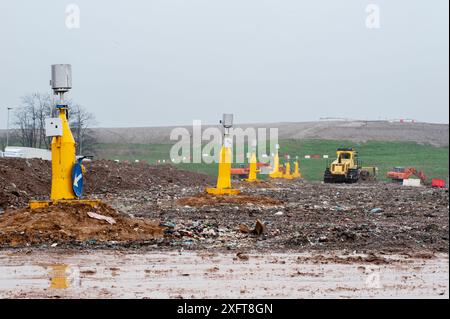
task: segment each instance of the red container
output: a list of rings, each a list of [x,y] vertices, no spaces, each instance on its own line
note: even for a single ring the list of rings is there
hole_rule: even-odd
[[[432,181],[432,187],[444,188],[445,186],[445,180],[433,178]]]

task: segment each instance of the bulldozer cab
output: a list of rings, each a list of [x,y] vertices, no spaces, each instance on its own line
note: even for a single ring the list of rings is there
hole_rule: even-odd
[[[346,174],[348,169],[353,167],[355,166],[355,162],[356,152],[352,149],[346,149],[340,148],[342,149],[337,149],[337,158],[331,165],[331,172],[334,174]]]
[[[351,160],[353,156],[354,155],[350,152],[344,151],[338,151],[337,154],[338,162],[341,163],[343,159],[344,160]]]
[[[337,152],[337,157],[342,159],[349,160],[354,158],[356,154],[356,152],[351,149],[338,149]]]
[[[327,165],[324,175],[324,182],[349,182],[353,183],[358,181],[360,172],[360,167],[358,159],[357,152],[350,148],[338,148],[336,152],[337,158],[330,164],[332,165]]]

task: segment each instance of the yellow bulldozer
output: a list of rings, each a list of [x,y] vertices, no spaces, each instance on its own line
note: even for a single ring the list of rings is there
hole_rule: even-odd
[[[361,168],[357,152],[351,148],[338,148],[336,152],[337,156],[337,159],[330,163],[325,170],[324,175],[324,183],[353,183],[357,182],[360,178]]]

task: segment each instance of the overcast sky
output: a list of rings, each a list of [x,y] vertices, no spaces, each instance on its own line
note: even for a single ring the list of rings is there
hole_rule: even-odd
[[[20,97],[31,92],[49,92],[50,64],[71,63],[73,70],[73,89],[70,97],[94,113],[100,127],[153,126],[188,124],[194,119],[216,124],[223,112],[234,113],[236,122],[310,121],[325,117],[342,117],[364,119],[409,118],[431,122],[448,123],[449,87],[449,0],[392,0],[388,1],[334,0],[154,0],[103,1],[0,0],[0,128],[6,127],[6,106],[20,106]],[[76,3],[80,10],[80,27],[71,29],[66,26],[66,4]],[[378,4],[380,11],[380,28],[367,28],[366,23],[366,6],[370,3]]]

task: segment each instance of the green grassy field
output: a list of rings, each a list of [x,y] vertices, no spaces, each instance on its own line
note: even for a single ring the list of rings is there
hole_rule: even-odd
[[[291,158],[298,156],[300,160],[300,167],[303,177],[309,180],[321,180],[323,172],[327,164],[327,159],[304,159],[304,155],[319,154],[328,154],[330,159],[334,159],[336,148],[341,147],[352,147],[357,150],[364,166],[377,166],[379,170],[379,180],[386,180],[385,173],[394,166],[413,166],[425,172],[429,178],[447,178],[449,168],[449,147],[437,147],[409,142],[370,141],[365,143],[358,143],[346,141],[320,140],[280,140],[280,159],[285,153],[290,154]],[[100,144],[97,149],[98,157],[102,158],[135,161],[133,160],[145,160],[152,164],[156,164],[157,160],[164,160],[169,161],[170,144],[153,144],[149,145],[137,144]],[[183,169],[215,175],[217,171],[217,164],[188,164],[184,163],[176,165]]]

